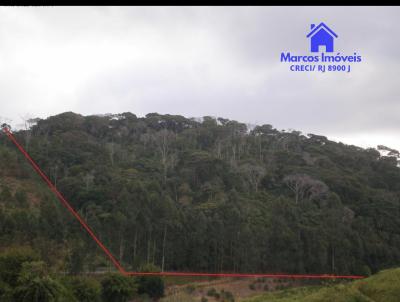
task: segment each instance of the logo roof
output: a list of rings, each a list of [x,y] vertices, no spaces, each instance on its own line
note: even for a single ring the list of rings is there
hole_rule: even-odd
[[[319,26],[314,27],[312,31],[307,35],[307,38],[315,34],[322,28],[328,32],[331,36],[338,37],[338,35],[330,29],[327,25],[322,22],[318,25]]]

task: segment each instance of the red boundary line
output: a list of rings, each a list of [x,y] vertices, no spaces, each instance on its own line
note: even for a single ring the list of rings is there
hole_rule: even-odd
[[[55,186],[25,150],[18,142],[14,136],[8,128],[4,126],[3,131],[25,157],[34,169],[50,188],[59,200],[76,219],[108,257],[121,274],[128,276],[181,276],[212,277],[239,277],[258,278],[262,277],[269,278],[282,278],[305,279],[360,279],[365,278],[364,276],[354,275],[343,275],[321,274],[252,274],[230,273],[209,273],[187,272],[128,272],[122,267],[120,263],[108,249],[95,234],[85,221],[57,189]]]

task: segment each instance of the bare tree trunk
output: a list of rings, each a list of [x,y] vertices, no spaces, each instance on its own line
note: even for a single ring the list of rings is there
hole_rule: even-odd
[[[230,244],[230,258],[232,262],[233,267],[233,271],[235,271],[234,264],[233,249],[233,242],[231,239]]]
[[[223,270],[224,253],[223,248],[223,244],[222,242],[220,249],[221,249],[220,254],[220,267],[219,271],[222,272]]]
[[[164,185],[166,184],[167,174],[167,164],[165,163],[163,163],[163,181]]]
[[[232,153],[231,162],[231,166],[235,166],[236,164],[236,147],[233,143],[232,148]]]
[[[218,243],[219,242],[215,241],[215,249],[216,257],[214,267],[214,271],[217,272],[218,272]]]
[[[221,157],[221,142],[219,139],[216,144],[216,148],[217,158],[220,159]]]
[[[137,227],[135,230],[134,244],[133,247],[133,263],[134,265],[136,260],[137,246]]]
[[[163,242],[162,253],[162,262],[161,269],[162,273],[164,271],[165,261],[165,247],[166,243],[167,229],[167,225],[165,225],[164,230]]]
[[[163,178],[164,184],[166,183],[167,169],[167,159],[169,151],[167,137],[167,133],[165,130],[162,134],[162,140],[160,148],[161,158],[163,169]]]
[[[152,260],[152,264],[155,264],[155,260],[156,248],[156,241],[154,238],[153,245],[153,251]]]
[[[147,259],[146,263],[149,264],[150,262],[150,244],[151,244],[149,239],[148,238],[147,247]]]
[[[147,244],[147,264],[151,263],[150,262],[150,254],[151,250],[150,252],[151,246],[151,232],[150,230]]]

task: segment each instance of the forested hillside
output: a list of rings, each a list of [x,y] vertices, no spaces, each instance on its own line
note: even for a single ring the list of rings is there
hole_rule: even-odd
[[[136,270],[147,263],[168,271],[327,273],[348,274],[365,274],[400,264],[400,171],[395,157],[385,157],[373,149],[364,149],[330,141],[324,136],[275,130],[271,125],[256,126],[250,129],[244,123],[220,118],[189,119],[181,116],[152,114],[139,118],[131,113],[100,116],[84,116],[68,112],[42,120],[33,120],[30,129],[14,132],[17,138],[40,166],[126,268]],[[3,134],[0,138],[0,248],[30,245],[51,266],[66,272],[95,271],[109,267],[108,260],[53,196],[14,146]]]

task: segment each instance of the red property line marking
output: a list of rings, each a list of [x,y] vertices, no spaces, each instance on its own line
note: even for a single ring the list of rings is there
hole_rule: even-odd
[[[109,258],[117,269],[123,274],[126,275],[126,271],[122,267],[119,262],[97,237],[81,216],[80,216],[70,204],[56,188],[55,186],[44,173],[25,150],[18,142],[14,136],[6,126],[3,130],[8,137],[25,157],[29,162],[37,173],[39,174],[49,187],[55,194],[59,200],[69,211],[79,222],[97,244]]]
[[[365,278],[364,276],[354,275],[340,275],[318,274],[257,274],[235,273],[207,273],[185,272],[131,272],[127,272],[127,275],[132,276],[177,276],[194,277],[192,276],[201,277],[219,277],[242,278],[279,278],[302,279],[361,279]]]
[[[3,131],[25,157],[34,169],[50,188],[59,200],[78,221],[96,243],[103,251],[111,261],[120,273],[126,276],[184,276],[189,277],[193,276],[200,277],[229,277],[252,278],[281,278],[304,279],[360,279],[365,278],[364,276],[352,275],[309,274],[251,274],[229,273],[208,273],[186,272],[128,272],[122,267],[120,263],[94,233],[84,220],[79,214],[70,204],[61,193],[57,190],[55,186],[25,150],[18,142],[12,133],[7,127],[3,127]]]

